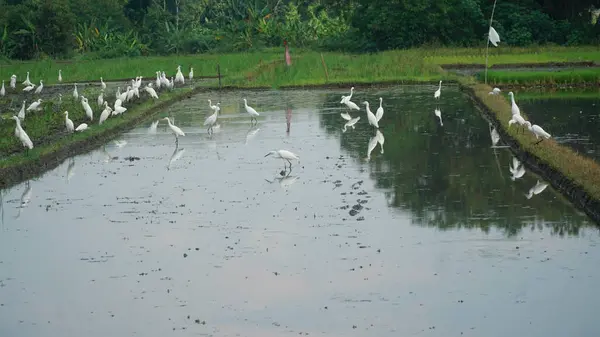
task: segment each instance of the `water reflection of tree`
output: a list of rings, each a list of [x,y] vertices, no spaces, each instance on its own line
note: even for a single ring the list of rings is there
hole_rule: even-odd
[[[536,180],[527,173],[528,179],[511,181],[508,174],[502,174],[498,168],[498,160],[501,168],[507,172],[512,156],[507,149],[492,150],[488,125],[460,92],[446,92],[440,105],[445,127],[439,127],[439,122],[434,115],[435,103],[429,99],[429,92],[398,96],[397,98],[384,97],[386,110],[382,123],[382,130],[386,139],[384,156],[378,153],[367,163],[371,177],[376,181],[376,186],[385,191],[389,205],[412,213],[415,224],[443,229],[478,228],[486,232],[495,226],[510,236],[515,235],[525,229],[537,230],[541,225],[551,228],[552,233],[560,235],[577,235],[582,226],[588,224],[588,218],[574,211],[572,206],[549,188],[528,201],[524,196]],[[364,164],[367,144],[374,130],[361,121],[352,132],[342,133],[340,129],[344,122],[338,113],[322,113],[320,123],[326,132],[339,135],[341,147]],[[327,95],[323,110],[339,107],[339,96]],[[351,117],[366,117],[364,110],[353,113]],[[370,102],[376,102],[377,96],[366,96]]]

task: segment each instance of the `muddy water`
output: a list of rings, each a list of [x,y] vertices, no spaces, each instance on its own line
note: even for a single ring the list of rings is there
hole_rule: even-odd
[[[556,140],[561,143],[569,146],[581,154],[600,161],[600,131],[597,126],[600,119],[600,93],[597,98],[559,99],[556,98],[524,100],[519,102],[520,105],[535,124],[539,124],[550,133],[556,135]]]
[[[550,187],[530,191],[539,179],[528,172],[513,181],[509,169],[512,158],[500,139],[493,149],[489,126],[455,87],[445,87],[439,104],[432,100],[433,87],[406,87],[376,91],[357,90],[352,101],[384,99],[385,113],[380,123],[383,139],[368,126],[365,111],[350,113],[361,118],[353,128],[342,129],[345,121],[340,117],[340,91],[275,91],[202,94],[172,106],[160,116],[170,115],[186,133],[177,147],[163,120],[154,134],[148,134],[149,121],[99,150],[66,161],[63,165],[37,179],[3,192],[0,238],[0,336],[301,336],[508,336],[590,336],[600,328],[594,312],[600,297],[597,291],[600,257],[598,230]],[[210,138],[201,124],[209,111],[207,98],[222,101],[221,125]],[[301,163],[293,162],[291,173],[282,179],[283,161],[263,156],[271,149],[288,149],[300,155]],[[261,113],[257,126],[251,129],[249,117],[241,112],[244,96]],[[443,126],[433,112],[440,108]]]

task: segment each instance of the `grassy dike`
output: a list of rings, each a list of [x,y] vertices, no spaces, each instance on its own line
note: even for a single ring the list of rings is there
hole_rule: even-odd
[[[459,81],[462,89],[469,93],[474,102],[490,119],[499,133],[502,140],[508,144],[515,155],[521,162],[525,163],[528,169],[539,175],[569,199],[573,204],[582,209],[595,221],[600,223],[600,165],[593,160],[580,155],[569,148],[556,143],[553,139],[546,140],[535,146],[536,139],[528,130],[524,133],[516,127],[508,128],[508,122],[511,117],[511,109],[510,102],[502,96],[488,95],[492,88],[487,85],[475,82],[465,78]],[[522,115],[527,119],[526,113],[521,110]]]
[[[177,101],[190,96],[195,92],[203,89],[199,87],[193,88],[188,87],[161,93],[159,101],[147,100],[130,108],[122,115],[110,118],[100,126],[95,123],[91,123],[89,129],[83,132],[70,135],[66,134],[49,142],[40,144],[28,153],[23,152],[0,159],[0,188],[8,187],[18,182],[30,179],[46,171],[56,167],[68,157],[87,152],[119,135],[160,110]],[[15,121],[10,120],[14,123],[10,133],[10,138],[14,138],[13,133]],[[60,112],[63,122],[65,116]],[[95,121],[99,117],[97,111]],[[42,114],[53,113],[47,111]],[[35,145],[36,139],[32,138]]]

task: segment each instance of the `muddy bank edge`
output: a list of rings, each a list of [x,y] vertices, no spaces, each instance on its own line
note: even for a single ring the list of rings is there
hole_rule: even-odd
[[[55,147],[54,149],[35,158],[28,159],[26,156],[25,161],[6,166],[0,168],[0,189],[8,188],[19,183],[33,178],[60,165],[65,160],[70,157],[87,152],[103,144],[125,132],[155,113],[164,108],[176,102],[190,97],[197,92],[201,91],[201,88],[195,88],[190,90],[184,90],[165,100],[148,107],[140,107],[130,112],[130,117],[111,127],[104,129],[101,133],[91,134],[87,137],[67,142],[64,146],[56,147],[55,144],[44,144],[43,147]]]

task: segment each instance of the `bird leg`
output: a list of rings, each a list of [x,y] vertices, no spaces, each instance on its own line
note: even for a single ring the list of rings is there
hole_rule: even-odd
[[[540,143],[545,139],[543,138],[540,139],[540,140],[533,144],[536,145]]]

